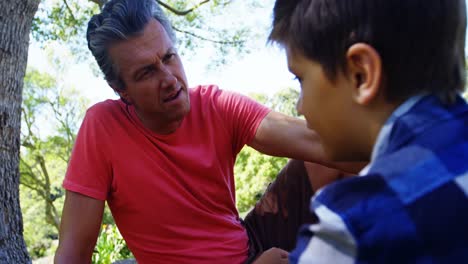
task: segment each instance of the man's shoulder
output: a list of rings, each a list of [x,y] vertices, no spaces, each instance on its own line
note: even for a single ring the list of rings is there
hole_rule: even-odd
[[[226,97],[233,98],[231,97],[239,98],[243,98],[243,96],[239,93],[235,91],[230,90],[222,89],[217,85],[213,84],[207,84],[205,85],[198,85],[191,88],[189,90],[191,97],[200,97],[204,99],[215,98],[222,96],[220,97]]]
[[[198,96],[202,95],[207,96],[215,94],[220,91],[221,91],[219,87],[217,85],[213,84],[207,84],[203,85],[199,85],[189,88],[189,92],[191,96]]]
[[[105,129],[109,131],[118,127],[122,126],[127,122],[123,122],[128,118],[128,107],[125,103],[120,100],[115,100],[109,99],[97,103],[88,108],[85,115],[82,125],[89,128],[98,129]]]
[[[122,110],[125,106],[125,103],[124,103],[120,100],[107,99],[107,100],[102,101],[95,104],[88,108],[87,112],[86,110],[86,115],[89,116],[98,117],[111,115]]]
[[[207,108],[220,109],[231,109],[236,106],[241,105],[249,101],[246,96],[234,91],[221,89],[216,85],[210,84],[208,85],[199,85],[189,89],[190,94],[190,98],[192,106],[196,108],[197,105],[206,110]]]

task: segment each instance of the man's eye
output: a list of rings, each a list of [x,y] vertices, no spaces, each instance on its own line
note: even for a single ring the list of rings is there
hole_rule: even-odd
[[[174,59],[176,55],[175,53],[171,53],[167,54],[165,57],[164,55],[163,62],[164,63],[166,63]]]
[[[137,79],[140,80],[148,78],[154,71],[154,69],[149,67],[149,68],[144,69],[139,75]]]
[[[147,69],[143,72],[143,76],[147,76],[153,72],[153,69]]]

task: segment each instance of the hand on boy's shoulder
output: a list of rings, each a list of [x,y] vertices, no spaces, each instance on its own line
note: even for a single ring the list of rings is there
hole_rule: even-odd
[[[273,247],[266,251],[261,254],[253,263],[254,264],[287,264],[288,262],[288,257],[289,253],[286,251],[279,248],[277,248]]]

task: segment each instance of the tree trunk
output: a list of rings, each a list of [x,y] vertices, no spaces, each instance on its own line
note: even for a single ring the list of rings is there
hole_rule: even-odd
[[[0,0],[0,7],[0,264],[13,263],[32,263],[28,255],[23,237],[23,226],[19,200],[19,158],[21,111],[23,80],[25,73],[27,62],[30,29],[32,25],[32,20],[39,4],[39,0]]]

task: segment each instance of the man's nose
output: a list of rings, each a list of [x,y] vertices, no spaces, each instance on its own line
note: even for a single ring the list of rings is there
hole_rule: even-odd
[[[170,88],[176,85],[177,83],[177,79],[172,72],[168,69],[165,68],[161,70],[161,77],[160,75],[161,81],[161,87],[164,89]]]

